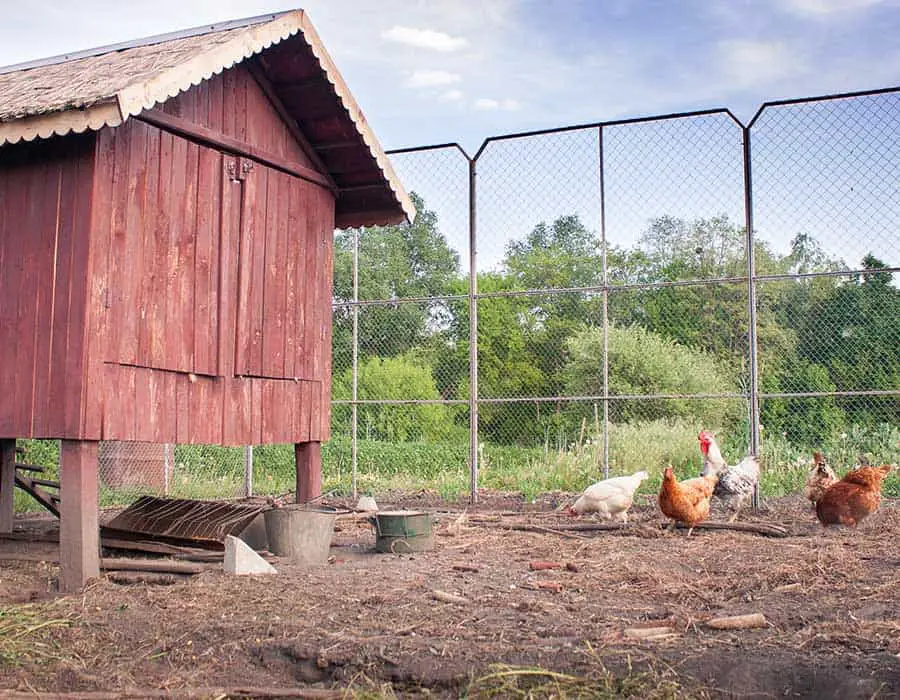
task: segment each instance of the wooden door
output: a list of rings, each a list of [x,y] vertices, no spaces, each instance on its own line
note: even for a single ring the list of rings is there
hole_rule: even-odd
[[[109,286],[106,301],[109,313],[105,361],[123,365],[213,376],[220,375],[220,281],[223,244],[223,208],[227,206],[230,181],[226,174],[227,158],[221,153],[135,120],[116,130],[114,193],[115,200],[108,263]]]
[[[278,379],[322,379],[324,331],[330,319],[330,269],[328,265],[333,215],[333,199],[327,190],[280,171],[249,161],[242,161],[243,191],[238,272],[237,314],[234,375]]]

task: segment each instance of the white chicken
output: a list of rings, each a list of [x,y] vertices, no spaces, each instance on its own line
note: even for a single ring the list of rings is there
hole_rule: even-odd
[[[587,488],[567,511],[571,515],[575,516],[587,513],[596,513],[608,521],[617,515],[623,523],[627,523],[627,512],[633,502],[634,494],[640,485],[648,476],[647,471],[640,471],[631,475],[616,477],[597,482]]]

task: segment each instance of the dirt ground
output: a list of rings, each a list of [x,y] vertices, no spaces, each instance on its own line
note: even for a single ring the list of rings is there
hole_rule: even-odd
[[[740,521],[782,525],[790,536],[779,538],[729,531],[664,532],[661,516],[651,498],[635,505],[629,528],[615,532],[553,531],[580,521],[553,510],[561,498],[548,496],[533,504],[505,494],[487,494],[460,519],[464,506],[426,493],[391,495],[379,505],[418,508],[440,513],[433,550],[413,555],[375,554],[375,535],[363,516],[339,516],[329,564],[304,568],[275,558],[278,576],[238,577],[211,570],[171,585],[118,585],[105,577],[91,583],[82,595],[63,597],[53,592],[57,571],[51,563],[7,560],[12,552],[55,555],[55,544],[0,542],[0,645],[10,643],[1,641],[5,616],[27,612],[45,624],[22,628],[16,653],[0,653],[0,686],[10,694],[80,692],[82,697],[287,695],[318,697],[656,697],[900,699],[900,501],[888,501],[856,530],[820,531],[808,506],[798,496],[768,501],[763,511],[743,514]],[[704,623],[710,618],[762,612],[767,624],[757,629],[713,630]],[[53,533],[53,521],[31,518],[18,523],[23,532]],[[670,633],[648,640],[631,637],[633,628],[672,627]],[[532,572],[531,561],[557,561],[563,568]],[[464,602],[436,601],[434,590],[462,597]],[[542,526],[546,531],[513,530],[510,526]]]

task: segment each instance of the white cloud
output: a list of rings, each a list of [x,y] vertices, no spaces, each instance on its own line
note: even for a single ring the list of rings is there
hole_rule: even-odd
[[[819,18],[826,18],[837,13],[862,10],[880,4],[884,0],[785,0],[783,8],[794,14]]]
[[[418,88],[437,87],[449,85],[457,83],[461,81],[461,75],[441,70],[429,70],[423,69],[414,71],[410,74],[405,83],[406,87]]]
[[[455,37],[443,32],[426,29],[419,29],[401,26],[394,26],[390,29],[385,31],[381,35],[383,39],[416,47],[443,52],[450,52],[460,50],[469,44],[465,37]]]
[[[463,91],[456,89],[451,89],[441,94],[438,99],[445,102],[456,102],[461,101],[464,97]]]
[[[476,110],[495,110],[514,111],[519,109],[520,105],[516,100],[508,99],[499,100],[488,98],[479,98],[473,103]]]
[[[793,52],[785,43],[775,41],[728,40],[719,43],[718,47],[722,60],[725,77],[734,87],[741,88],[766,87],[785,78],[793,76],[805,71],[805,63],[802,57]]]

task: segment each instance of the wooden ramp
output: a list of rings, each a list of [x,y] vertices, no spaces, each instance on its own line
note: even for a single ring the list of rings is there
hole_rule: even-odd
[[[45,468],[41,466],[28,464],[15,461],[15,485],[27,493],[56,517],[59,517],[59,504],[60,500],[59,491],[59,482],[36,476],[45,472]],[[17,457],[24,457],[24,450],[17,448],[16,453]]]

